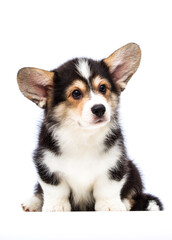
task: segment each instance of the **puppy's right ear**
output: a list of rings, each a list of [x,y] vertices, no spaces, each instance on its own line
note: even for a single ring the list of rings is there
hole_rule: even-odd
[[[49,94],[53,87],[53,83],[54,73],[52,72],[47,71],[35,68],[25,67],[27,68],[23,68],[18,71],[17,78],[18,84],[21,91],[24,95],[26,97],[37,104],[39,107],[44,108],[45,108]]]

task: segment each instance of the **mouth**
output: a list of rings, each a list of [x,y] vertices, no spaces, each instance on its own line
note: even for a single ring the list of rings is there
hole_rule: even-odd
[[[94,120],[93,123],[94,124],[96,124],[101,123],[105,121],[103,118],[98,118]]]
[[[102,117],[100,118],[96,117],[96,119],[95,117],[92,123],[94,125],[103,124],[101,123],[106,123],[107,121],[108,120],[104,117]]]
[[[88,128],[92,129],[92,128],[104,126],[108,121],[105,117],[101,117],[103,118],[94,118],[93,121],[88,125],[90,126],[85,126],[79,122],[78,123],[79,126],[83,128]]]

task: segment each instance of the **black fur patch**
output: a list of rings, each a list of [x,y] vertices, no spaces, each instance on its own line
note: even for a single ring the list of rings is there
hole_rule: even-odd
[[[53,98],[52,107],[56,106],[60,103],[65,101],[66,99],[66,95],[65,95],[67,87],[69,87],[72,83],[75,80],[79,78],[79,76],[77,73],[76,69],[75,64],[77,64],[77,60],[75,59],[70,61],[69,61],[58,68],[53,70],[54,74],[54,87]]]
[[[109,170],[109,176],[111,180],[120,181],[121,181],[126,174],[127,172],[127,168],[126,161],[124,159],[120,159],[118,162],[116,167]]]
[[[126,153],[125,149],[123,137],[120,127],[116,128],[118,129],[112,129],[110,133],[106,136],[104,143],[105,145],[105,149],[108,150],[115,145],[118,140],[118,144],[121,148],[123,154],[125,155],[125,151]],[[117,114],[113,117],[115,122],[118,123],[118,119]]]
[[[121,191],[121,197],[122,199],[127,197],[132,191],[135,195],[139,195],[141,194],[143,190],[143,186],[139,171],[138,170],[136,166],[134,165],[132,161],[128,160],[127,161],[127,178],[126,182],[123,187]]]
[[[53,185],[58,185],[60,183],[60,179],[58,178],[57,174],[53,173],[51,173],[46,165],[42,163],[43,153],[43,149],[37,149],[34,154],[34,162],[38,173],[40,177],[45,183]]]
[[[38,182],[35,186],[34,190],[34,194],[37,195],[37,194],[42,196],[43,195],[43,191],[41,186]]]
[[[47,149],[53,152],[58,155],[60,154],[60,148],[57,141],[52,137],[52,134],[49,130],[48,132],[47,126],[43,123],[41,127],[39,139],[39,147],[41,147],[43,149]],[[50,125],[54,124],[55,126],[56,122],[53,123],[49,122],[49,128],[50,126]]]
[[[69,199],[71,206],[72,211],[95,211],[95,207],[94,209],[95,204],[95,200],[93,196],[93,192],[89,193],[91,194],[91,201],[87,202],[84,203],[84,209],[81,208],[80,204],[76,204],[74,201],[73,197],[73,193],[71,191]]]

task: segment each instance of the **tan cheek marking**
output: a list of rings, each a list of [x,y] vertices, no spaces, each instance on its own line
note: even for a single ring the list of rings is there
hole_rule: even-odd
[[[62,123],[67,123],[69,124],[71,120],[74,121],[79,121],[76,119],[79,119],[81,117],[84,105],[88,99],[89,99],[88,96],[84,97],[83,96],[82,100],[76,100],[71,103],[71,101],[69,104],[69,101],[66,101],[55,108],[54,113],[54,114],[61,122]]]
[[[62,103],[58,105],[58,106],[54,108],[54,112],[53,112],[56,117],[58,117],[58,119],[62,121],[66,116],[67,114],[67,109],[66,102],[64,103]]]
[[[48,93],[47,102],[47,106],[48,110],[52,105],[53,99],[53,90],[52,89],[54,88],[49,88]]]
[[[110,98],[109,103],[111,107],[112,111],[114,111],[117,107],[119,102],[119,98],[118,95],[117,95],[114,93],[112,93]]]
[[[71,113],[72,115],[81,116],[84,105],[89,99],[89,93],[88,93],[86,85],[81,81],[79,80],[75,80],[72,85],[67,89],[66,94],[66,101],[60,104],[56,107],[54,109],[54,115],[58,117],[59,120],[63,122],[65,120],[69,117],[70,118]],[[77,89],[80,90],[82,93],[82,98],[77,100],[72,97],[72,92]]]
[[[70,100],[70,103],[68,103],[68,107],[69,111],[72,110],[72,112],[76,112],[74,113],[80,116],[82,115],[83,108],[85,104],[89,99],[89,95],[87,94],[79,100]]]
[[[104,96],[106,99],[108,103],[111,99],[111,93],[109,88],[107,88],[106,93],[105,92]]]
[[[81,115],[82,110],[85,103],[88,99],[89,98],[89,94],[87,90],[86,84],[85,84],[81,81],[80,80],[76,80],[68,89],[66,95],[67,93],[67,108],[72,109],[73,113],[75,111],[76,113]],[[82,96],[81,99],[77,99],[79,100],[73,98],[72,93],[72,92],[77,89],[80,90],[82,92]]]

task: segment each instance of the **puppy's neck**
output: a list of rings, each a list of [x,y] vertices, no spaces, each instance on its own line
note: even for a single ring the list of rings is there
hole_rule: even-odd
[[[109,123],[99,128],[91,129],[85,129],[80,127],[72,126],[67,126],[63,125],[53,130],[53,136],[56,141],[58,141],[58,143],[62,152],[70,151],[75,152],[73,151],[79,152],[83,152],[90,151],[91,147],[93,149],[97,149],[98,151],[98,148],[103,149],[104,142],[107,134],[111,131],[111,124]]]

